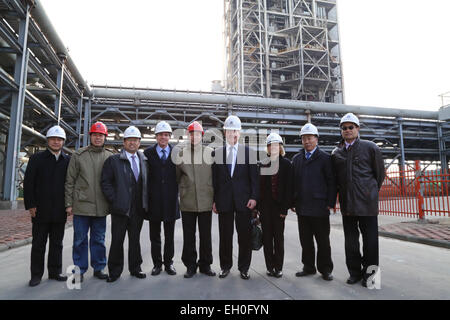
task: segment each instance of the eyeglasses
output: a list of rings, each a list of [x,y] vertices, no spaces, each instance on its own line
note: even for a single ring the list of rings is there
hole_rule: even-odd
[[[341,127],[342,131],[351,130],[352,130],[356,127],[354,126],[347,126],[349,127],[345,126],[343,126]]]

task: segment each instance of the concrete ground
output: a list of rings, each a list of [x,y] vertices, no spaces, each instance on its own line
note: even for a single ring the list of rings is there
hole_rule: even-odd
[[[112,284],[93,278],[91,268],[86,274],[80,290],[69,290],[65,283],[47,279],[47,271],[38,287],[31,288],[27,285],[30,277],[29,267],[31,246],[27,245],[0,253],[0,299],[59,299],[63,300],[96,299],[100,300],[111,299],[136,300],[140,299],[159,300],[292,300],[315,299],[350,300],[392,299],[450,299],[450,250],[431,246],[380,237],[381,290],[370,290],[359,285],[349,285],[345,284],[348,274],[345,264],[344,239],[340,215],[333,215],[331,219],[332,227],[330,236],[334,266],[334,281],[326,282],[318,275],[302,278],[295,277],[295,273],[301,269],[301,250],[299,242],[296,215],[290,214],[286,219],[284,276],[278,279],[266,276],[263,251],[254,251],[250,273],[250,280],[242,280],[237,269],[237,243],[235,234],[234,251],[234,264],[231,274],[225,279],[198,274],[190,279],[183,278],[185,268],[181,261],[182,239],[181,221],[177,221],[175,233],[175,251],[174,264],[178,274],[170,277],[165,271],[158,276],[150,276],[152,265],[150,254],[149,232],[148,223],[144,223],[141,238],[142,253],[144,260],[142,267],[148,278],[142,280],[129,276],[126,263],[121,279]],[[67,228],[64,241],[63,264],[64,269],[72,264],[71,251],[73,228]],[[218,244],[218,230],[217,215],[213,216],[213,252],[214,258],[213,269],[219,273]],[[380,225],[407,220],[407,218],[380,216]],[[108,217],[107,250],[110,244],[110,221]]]

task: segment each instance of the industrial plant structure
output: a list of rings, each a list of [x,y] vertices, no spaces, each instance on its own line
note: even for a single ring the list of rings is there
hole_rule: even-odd
[[[244,135],[255,135],[260,138],[272,130],[277,130],[284,139],[288,157],[299,151],[301,144],[299,133],[301,126],[311,120],[321,132],[319,142],[324,150],[330,152],[340,140],[339,120],[346,112],[353,112],[361,118],[361,137],[375,142],[381,147],[387,166],[393,163],[403,165],[417,159],[430,162],[447,170],[450,130],[450,109],[443,109],[439,112],[344,105],[344,99],[338,25],[335,1],[309,0],[224,0],[225,12],[227,63],[227,76],[224,82],[225,91],[201,92],[173,90],[107,87],[87,84],[50,21],[40,0],[0,0],[0,207],[14,207],[20,192],[27,157],[46,146],[45,132],[58,122],[67,132],[66,151],[70,152],[89,143],[88,131],[91,123],[100,119],[107,125],[110,132],[107,141],[109,147],[119,149],[123,130],[131,124],[138,126],[144,135],[143,146],[154,143],[154,125],[161,120],[167,120],[174,129],[185,128],[193,120],[202,121],[205,129],[220,128],[228,114],[237,114],[243,122]],[[206,135],[205,144],[215,138]]]

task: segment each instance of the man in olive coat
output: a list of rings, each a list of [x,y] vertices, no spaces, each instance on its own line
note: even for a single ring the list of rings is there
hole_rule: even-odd
[[[73,222],[74,234],[72,255],[74,264],[80,268],[81,278],[83,282],[83,274],[88,270],[88,242],[90,247],[91,259],[91,265],[94,269],[94,277],[99,279],[106,280],[108,276],[103,270],[106,266],[106,249],[105,245],[106,217],[109,213],[109,204],[102,192],[100,183],[103,165],[106,159],[114,153],[108,150],[104,146],[107,134],[107,128],[103,123],[99,122],[93,124],[90,130],[90,139],[91,145],[78,150],[73,154],[69,165],[65,186],[65,204],[68,215],[74,214]],[[90,240],[88,240],[88,233],[90,229]]]
[[[370,266],[378,268],[379,262],[378,227],[378,194],[385,177],[384,163],[380,149],[374,142],[359,139],[359,120],[354,114],[348,113],[341,120],[340,126],[343,139],[339,145],[332,153],[332,159],[337,178],[340,207],[342,215],[345,239],[346,262],[350,275],[346,283],[351,284],[357,283],[362,279],[362,285],[367,287],[367,280],[370,275],[367,271]],[[361,256],[359,240],[361,231],[363,241],[363,253]]]
[[[191,278],[196,272],[198,266],[200,272],[209,276],[215,276],[215,272],[211,270],[211,265],[213,261],[211,240],[212,208],[214,192],[212,178],[212,166],[213,160],[212,155],[213,149],[206,146],[202,147],[202,138],[204,134],[204,130],[200,123],[195,121],[188,126],[189,138],[189,143],[181,147],[178,153],[177,170],[177,180],[179,185],[180,195],[180,206],[182,213],[183,235],[183,247],[182,260],[187,269],[184,278]],[[200,253],[198,263],[197,261],[196,238],[195,236],[197,219],[199,229],[200,245],[199,249]]]
[[[66,174],[70,159],[62,150],[66,137],[64,130],[58,126],[54,126],[47,131],[47,141],[48,147],[45,151],[34,154],[30,159],[27,166],[24,182],[24,198],[25,208],[29,211],[32,218],[32,234],[31,265],[31,278],[29,285],[33,287],[39,284],[44,272],[44,263],[47,239],[49,237],[48,272],[49,279],[54,279],[58,281],[66,281],[67,277],[62,274],[62,254],[65,225],[67,217],[64,205],[64,186]]]

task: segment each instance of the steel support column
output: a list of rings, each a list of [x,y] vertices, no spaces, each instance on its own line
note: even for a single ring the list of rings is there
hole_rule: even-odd
[[[84,119],[83,130],[83,147],[84,147],[88,146],[89,142],[89,131],[91,115],[91,101],[90,99],[85,101]]]
[[[403,126],[403,122],[402,124],[403,119],[402,118],[398,118],[397,121],[398,121],[399,133],[400,151],[400,156],[401,154],[400,161],[400,170],[404,170],[405,166],[405,152],[404,143]]]
[[[83,96],[82,95],[79,99],[78,97],[78,103],[77,107],[79,115],[76,125],[76,131],[78,135],[77,140],[76,138],[75,149],[77,150],[80,148],[81,144],[81,135],[82,117],[83,100]]]
[[[437,125],[438,140],[440,157],[441,167],[442,173],[446,173],[448,170],[448,161],[446,151],[445,138],[444,140],[442,129],[442,124],[439,122]]]
[[[30,5],[27,3],[25,19],[20,19],[19,30],[19,43],[22,48],[21,52],[17,54],[14,75],[14,79],[19,88],[18,92],[14,92],[12,97],[10,123],[8,137],[8,144],[6,158],[5,175],[3,193],[3,200],[10,201],[16,201],[18,190],[18,174],[19,162],[18,155],[20,151],[20,146],[22,130],[23,113],[24,107],[25,95],[28,67],[28,50],[27,46],[29,21],[30,17]]]
[[[61,67],[62,68],[58,70],[57,77],[57,84],[59,92],[55,101],[55,103],[54,112],[57,117],[58,126],[59,125],[61,117],[61,110],[62,104],[63,90],[65,66],[66,55],[59,55],[62,63]]]

